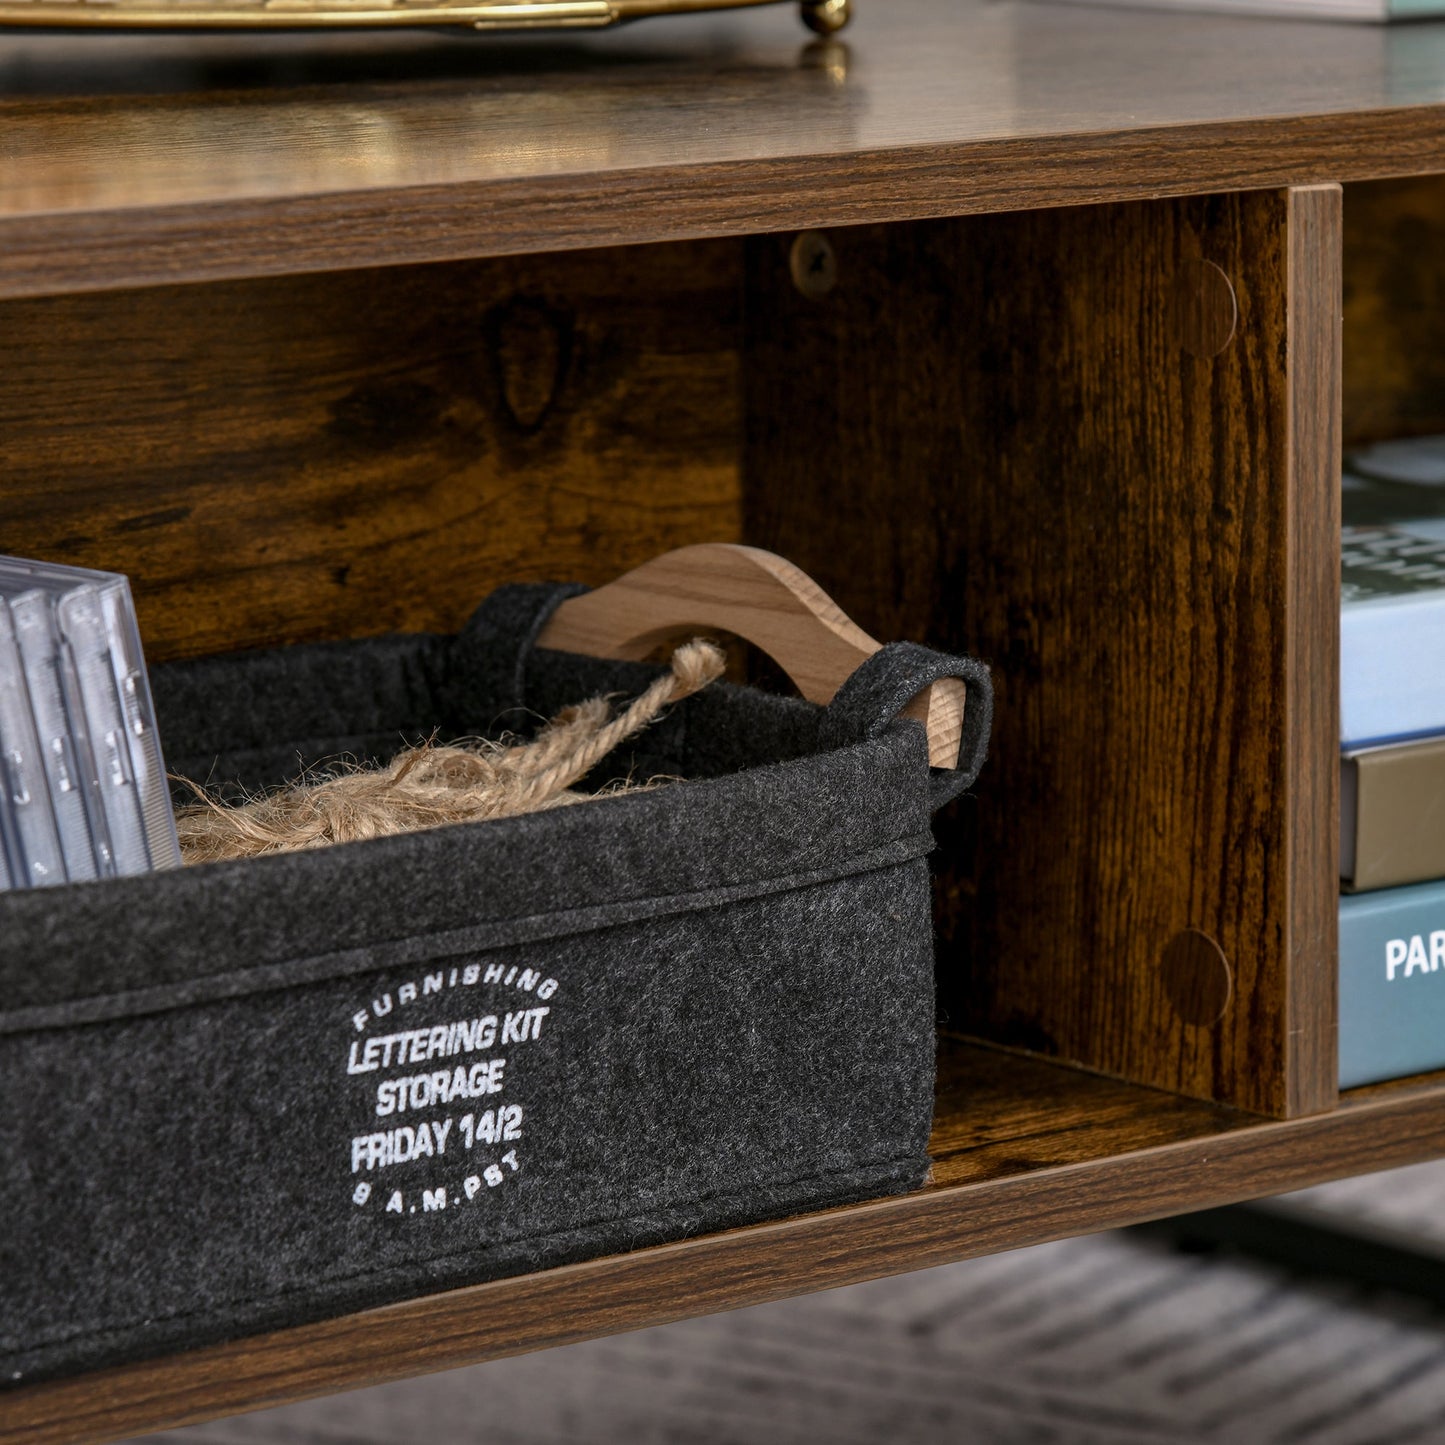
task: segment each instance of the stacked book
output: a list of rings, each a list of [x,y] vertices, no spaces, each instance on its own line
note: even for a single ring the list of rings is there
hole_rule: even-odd
[[[1340,1084],[1344,1087],[1445,1067],[1445,436],[1375,444],[1345,458],[1342,575],[1341,759]]]
[[[124,576],[0,557],[0,889],[29,888],[134,874],[180,865],[177,836],[130,591]]]

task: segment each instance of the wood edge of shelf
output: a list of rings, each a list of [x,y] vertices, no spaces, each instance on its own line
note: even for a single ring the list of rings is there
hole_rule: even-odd
[[[1340,598],[1341,459],[1343,278],[1343,191],[1338,183],[1289,188],[1285,195],[1287,389],[1285,431],[1285,544],[1288,629],[1285,636],[1284,679],[1288,733],[1284,744],[1290,804],[1286,814],[1287,928],[1284,965],[1287,977],[1288,1051],[1285,1062],[1287,1113],[1304,1114],[1334,1108],[1338,1102],[1338,994]]]
[[[845,152],[490,179],[0,214],[0,300],[27,297],[562,251],[1152,199],[1325,182],[1385,179],[1445,172],[1445,104],[1018,137]]]
[[[1373,1084],[1363,1085],[1340,1091],[1338,1109],[1333,1112],[1342,1114],[1351,1110],[1384,1107],[1397,1108],[1414,1099],[1440,1096],[1445,1107],[1445,1069],[1437,1071]],[[1441,1146],[1445,1153],[1445,1133],[1442,1133]]]
[[[1198,1132],[1160,1144],[998,1177],[937,1183],[913,1193],[671,1243],[438,1294],[330,1320],[0,1394],[0,1441],[36,1444],[112,1440],[754,1304],[1314,1185],[1333,1178],[1420,1162],[1445,1150],[1445,1077],[1444,1073],[1350,1092],[1332,1112],[1286,1121],[1265,1120],[1204,1105],[1186,1105],[1181,1116]]]

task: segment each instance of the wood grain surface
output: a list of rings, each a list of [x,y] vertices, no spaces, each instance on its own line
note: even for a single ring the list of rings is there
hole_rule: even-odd
[[[1284,608],[1274,619],[1281,635],[1284,705],[1284,765],[1275,772],[1275,787],[1285,793],[1286,931],[1283,945],[1288,1048],[1284,1113],[1293,1115],[1332,1106],[1338,1077],[1338,969],[1340,605],[1342,317],[1343,198],[1336,185],[1293,189],[1287,195],[1286,370]],[[1275,740],[1253,737],[1254,744],[1271,751]]]
[[[746,535],[808,569],[867,630],[973,652],[993,665],[999,697],[991,756],[975,794],[942,825],[940,996],[950,1026],[1142,1082],[1279,1116],[1329,1107],[1334,1097],[1334,796],[1337,559],[1333,405],[1338,383],[1338,191],[1328,188],[832,232],[839,283],[821,302],[797,293],[781,240],[750,243]],[[1218,943],[1233,977],[1226,1008],[1208,1027],[1181,1015],[1167,952],[1186,929]],[[1199,280],[1206,261],[1230,279],[1236,324],[1200,327]],[[1201,334],[1233,337],[1214,357],[1198,355]]]
[[[720,633],[759,648],[803,698],[825,706],[881,644],[854,625],[812,579],[779,555],[739,544],[713,543],[680,548],[652,559],[599,588],[564,601],[537,637],[537,646],[599,657],[642,661],[699,635]],[[923,690],[902,712],[923,722],[929,736],[929,762],[936,768],[958,767],[968,690],[961,679],[949,677]]]
[[[1441,345],[1440,319],[1445,306],[1445,180],[1427,177],[1347,186],[1344,196],[1344,349],[1343,434],[1347,445],[1445,431],[1445,349]]]
[[[977,0],[890,0],[863,7],[846,43],[806,47],[791,7],[654,21],[595,38],[321,37],[118,38],[0,37],[0,296],[542,251],[1445,170],[1445,23],[1371,27]]]
[[[148,655],[153,660],[394,630],[454,629],[499,582],[540,578],[599,582],[683,543],[738,537],[741,255],[735,243],[703,244],[12,302],[4,307],[0,401],[0,549],[131,574]]]
[[[1275,1123],[1010,1054],[943,1041],[932,1182],[918,1193],[606,1258],[70,1380],[0,1394],[0,1442],[29,1445],[105,1440],[585,1339],[1233,1201],[1425,1159],[1445,1151],[1445,1082],[1435,1079],[1362,1091],[1329,1115]]]
[[[693,1442],[853,1445],[1265,1445],[1421,1445],[1441,1438],[1444,1364],[1438,1314],[1343,1279],[1321,1289],[1319,1252],[1299,1271],[1234,1253],[1175,1248],[1176,1224],[1166,1221],[1046,1245],[484,1365],[145,1437],[145,1445],[386,1445],[441,1438],[453,1445],[549,1445],[579,1440],[647,1445]],[[1436,1161],[1298,1192],[1270,1209],[1348,1235],[1405,1237],[1433,1263],[1445,1248],[1439,1205],[1445,1186],[1445,1162]],[[1196,1237],[1227,1212],[1191,1216],[1181,1228]],[[1424,1294],[1434,1273],[1428,1267],[1409,1276]],[[1343,1249],[1327,1265],[1351,1267]]]

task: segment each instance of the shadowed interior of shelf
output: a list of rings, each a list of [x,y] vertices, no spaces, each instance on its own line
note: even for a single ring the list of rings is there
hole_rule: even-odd
[[[1282,1117],[1334,1104],[1335,754],[1338,591],[1338,188],[1322,187],[833,231],[838,284],[819,300],[798,293],[784,237],[749,242],[745,507],[749,538],[803,565],[865,629],[983,656],[995,667],[998,712],[990,759],[971,800],[940,822],[940,1000],[953,1028],[1132,1079]]]
[[[541,580],[603,583],[658,554],[692,542],[740,540],[740,246],[720,242],[13,301],[3,305],[5,344],[28,363],[0,371],[6,551],[130,573],[150,661],[397,631],[455,630],[500,582]]]
[[[1346,445],[1445,431],[1445,358],[1441,320],[1445,312],[1445,180],[1437,176],[1354,184],[1346,189],[1344,216],[1343,438]]]

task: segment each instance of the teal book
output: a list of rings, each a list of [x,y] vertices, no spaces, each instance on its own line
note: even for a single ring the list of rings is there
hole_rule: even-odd
[[[1445,880],[1342,897],[1340,903],[1340,938],[1339,1057],[1340,1087],[1345,1088],[1445,1068]]]

